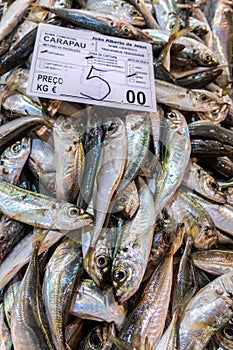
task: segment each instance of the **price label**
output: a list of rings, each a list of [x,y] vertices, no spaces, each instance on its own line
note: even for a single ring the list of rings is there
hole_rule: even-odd
[[[129,109],[149,111],[156,111],[156,105],[152,48],[151,44],[142,42],[107,36],[88,30],[77,30],[46,24],[39,24],[35,46],[33,54],[28,86],[27,93],[33,95],[46,98],[58,99],[67,101]]]

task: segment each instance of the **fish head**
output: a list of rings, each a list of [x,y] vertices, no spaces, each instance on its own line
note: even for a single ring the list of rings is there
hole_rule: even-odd
[[[112,342],[109,338],[109,334],[111,325],[104,325],[106,324],[95,327],[91,332],[90,332],[81,345],[80,349],[85,350],[95,350],[93,349],[100,350],[110,350],[112,346]]]
[[[215,56],[213,52],[209,51],[200,51],[198,57],[198,63],[203,66],[216,66],[220,63],[219,62]]]
[[[84,267],[87,272],[89,275],[98,286],[104,288],[110,285],[110,278],[112,262],[112,252],[106,247],[107,248],[94,249],[94,251],[89,254],[86,255],[84,259]]]
[[[29,155],[30,151],[31,143],[31,139],[26,137],[19,141],[17,141],[11,146],[6,149],[2,154],[2,158],[6,160],[7,159],[11,160],[11,159],[15,162],[19,162]]]
[[[218,345],[218,348],[225,349],[229,349],[233,348],[233,319],[229,319],[231,320],[220,330],[213,336],[213,342]]]
[[[153,43],[153,40],[150,35],[139,29],[133,26],[128,23],[119,21],[117,24],[118,30],[124,38],[129,39],[139,40],[141,41]]]
[[[138,26],[145,26],[145,21],[143,17],[137,9],[129,4],[125,4],[128,5],[125,9],[125,12],[128,18],[129,18],[129,22],[133,25]]]
[[[221,191],[219,186],[217,182],[213,177],[207,174],[203,175],[205,178],[203,182],[203,190],[208,194],[210,199],[214,197],[216,201],[220,203],[226,203],[226,195]]]
[[[169,120],[170,127],[175,127],[173,128],[182,127],[184,125],[184,121],[185,119],[181,112],[175,109],[171,109],[168,113],[165,114],[165,117],[168,122]]]
[[[31,139],[26,137],[19,141],[17,141],[12,145],[9,147],[5,149],[1,156],[0,171],[2,175],[2,179],[8,182],[10,182],[16,184],[18,180],[20,174],[29,156],[29,155],[31,148]]]
[[[92,223],[92,219],[90,215],[84,212],[74,205],[61,201],[62,202],[53,203],[51,208],[50,213],[51,218],[49,218],[51,223],[54,223],[62,231],[67,231],[77,230],[80,228]]]
[[[126,188],[119,196],[115,198],[113,207],[112,212],[117,213],[115,214],[119,213],[122,217],[131,219],[134,215],[138,209],[139,205],[139,201],[138,194],[136,191],[132,191],[132,188]]]
[[[193,104],[194,108],[196,106],[197,111],[199,110],[198,106],[202,106],[202,109],[205,105],[205,111],[210,111],[216,113],[216,114],[220,112],[221,108],[226,104],[223,99],[219,97],[214,93],[206,90],[194,89],[188,93],[192,94]]]
[[[194,243],[194,247],[197,249],[201,249],[201,250],[205,249],[209,249],[217,246],[218,240],[218,238],[216,230],[214,226],[210,225],[210,223],[204,218],[201,223],[195,221],[192,226],[189,232],[192,235]]]
[[[114,293],[116,298],[120,304],[124,303],[127,300],[135,293],[142,279],[143,275],[142,273],[143,269],[142,262],[137,253],[137,248],[134,244],[121,247],[118,251],[113,262],[112,276],[113,286]]]
[[[226,117],[229,111],[230,107],[228,104],[224,104],[218,108],[214,109],[213,111],[209,111],[204,113],[200,113],[201,114],[201,118],[199,119],[209,120],[213,122],[214,123],[219,123],[223,121]],[[199,115],[199,113],[197,114]]]

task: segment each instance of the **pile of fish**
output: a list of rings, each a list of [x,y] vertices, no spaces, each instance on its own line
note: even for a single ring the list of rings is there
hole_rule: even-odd
[[[233,350],[233,117],[232,97],[233,0],[157,0],[86,0],[24,0],[4,1],[0,1],[0,100],[1,104],[0,149],[0,350],[75,350],[79,349],[178,350]],[[26,89],[37,27],[41,21],[78,30],[82,28],[125,38],[149,42],[153,48],[157,112],[133,111],[52,100],[27,95]]]

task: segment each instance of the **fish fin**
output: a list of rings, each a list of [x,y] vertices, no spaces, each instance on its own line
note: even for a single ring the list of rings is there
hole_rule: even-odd
[[[170,71],[170,54],[171,48],[174,42],[181,37],[187,34],[191,29],[192,28],[185,28],[181,30],[180,31],[180,27],[181,13],[176,19],[175,23],[172,29],[171,30],[168,41],[165,47],[162,51],[159,57],[159,60],[165,68],[169,71]]]
[[[32,246],[37,245],[39,245],[39,248],[45,238],[49,230],[42,229],[40,228],[34,227],[32,239]]]
[[[27,20],[33,22],[37,24],[44,23],[44,21],[35,16],[34,17],[31,13],[31,15],[28,15],[26,18]]]
[[[148,336],[145,338],[145,350],[153,350],[154,349],[150,343]]]

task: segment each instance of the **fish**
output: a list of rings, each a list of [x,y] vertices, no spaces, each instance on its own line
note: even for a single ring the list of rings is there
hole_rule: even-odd
[[[35,231],[35,240],[33,243],[32,253],[28,267],[15,297],[15,300],[13,306],[11,321],[11,332],[14,349],[18,350],[27,348],[34,349],[41,347],[46,350],[48,349],[55,350],[49,330],[48,326],[48,322],[42,306],[42,298],[41,287],[39,279],[38,252],[40,244],[40,237],[43,233],[40,231]]]
[[[71,120],[67,119],[63,120],[60,119],[56,123],[53,128],[53,135],[55,156],[56,172],[56,195],[59,200],[65,200],[68,202],[75,203],[77,198],[80,185],[83,174],[84,168],[84,149],[79,129],[75,126],[73,118]]]
[[[98,348],[98,349],[103,350],[110,350],[112,347],[112,342],[109,338],[109,334],[111,327],[112,329],[111,325],[105,324],[104,322],[104,324],[97,326],[93,329],[90,332],[86,337],[81,343],[79,347],[80,350],[90,350]]]
[[[73,295],[76,286],[79,282],[83,269],[83,263],[81,245],[79,242],[67,238],[59,244],[48,263],[46,268],[42,291],[43,299],[50,329],[55,347],[59,349],[67,349],[65,342],[65,327],[67,323],[70,306]]]
[[[214,223],[218,229],[219,229],[231,235],[232,235],[232,228],[233,212],[233,208],[231,205],[225,204],[219,204],[210,202],[194,194],[191,194],[194,199],[207,211],[212,218]]]
[[[56,229],[68,231],[70,230],[74,230],[83,226],[90,224],[92,221],[89,215],[85,213],[81,214],[78,208],[70,203],[59,201],[51,197],[29,191],[7,183],[3,181],[0,181],[0,199],[1,197],[0,211],[8,217],[15,220],[34,226],[46,229]]]
[[[233,101],[232,78],[232,0],[195,0],[191,2],[170,0],[101,0],[24,0],[4,1],[0,5],[0,35],[3,27],[3,38],[0,42],[0,306],[1,329],[0,345],[18,350],[29,348],[72,350],[80,349],[127,350],[217,350],[231,348],[232,326],[232,202],[233,175],[232,156]],[[108,35],[113,46],[113,38],[137,40],[136,46],[143,46],[145,42],[153,57],[153,79],[156,90],[156,110],[146,112],[141,104],[138,110],[98,106],[28,95],[29,72],[32,67],[32,54],[39,22],[74,29],[78,34],[87,30]],[[128,66],[140,71],[141,57],[136,57],[132,49],[128,59]],[[128,80],[129,87],[137,93],[141,89]],[[31,317],[20,318],[22,307]],[[22,3],[31,2],[22,16]],[[14,22],[7,28],[4,23],[7,17]]]
[[[66,9],[44,6],[40,6],[44,9],[48,11],[65,20],[68,20],[73,23],[86,29],[93,30],[97,31],[104,34],[113,35],[119,37],[123,37],[129,39],[140,40],[150,42],[152,38],[147,34],[141,30],[133,26],[127,22],[120,20],[116,17],[109,15],[98,13],[94,11],[93,12],[85,10],[73,9]]]
[[[226,273],[231,271],[232,267],[232,252],[229,250],[222,250],[213,249],[209,250],[206,250],[194,252],[192,254],[192,258],[195,265],[196,266],[213,275],[214,275],[218,276]]]
[[[198,121],[189,124],[189,129],[190,135],[192,138],[201,137],[199,138],[210,139],[215,140],[231,146],[233,146],[233,140],[232,142],[233,137],[233,133],[231,130],[224,128],[219,125],[211,123],[212,122],[202,121]]]
[[[95,212],[95,221],[93,233],[90,245],[91,247],[95,247],[95,245],[102,229],[107,213],[113,195],[119,184],[123,171],[126,159],[126,133],[125,126],[121,119],[116,117],[110,120],[111,124],[105,137],[103,147],[101,153],[101,160],[100,160],[96,176],[96,181],[97,185],[93,195],[93,200]]]
[[[181,350],[196,349],[203,349],[213,335],[231,319],[232,315],[232,272],[229,272],[215,279],[204,287],[191,299],[182,315],[179,331],[179,342]]]
[[[80,176],[79,187],[80,191],[78,195],[77,202],[77,206],[82,209],[86,210],[91,199],[95,181],[95,177],[101,155],[101,151],[103,146],[103,142],[105,133],[104,126],[101,121],[96,115],[98,111],[98,108],[95,113],[95,109],[93,112],[94,113],[93,118],[90,118],[86,132],[90,138],[83,143],[85,157],[83,173],[82,172],[83,176]]]
[[[132,219],[139,207],[139,200],[137,188],[135,182],[136,181],[131,181],[125,189],[121,191],[120,192],[117,190],[115,195],[114,195],[111,213],[118,216],[118,215],[125,218],[126,219]]]
[[[190,89],[194,88],[195,89],[200,89],[215,81],[217,77],[223,73],[223,69],[221,68],[213,68],[211,69],[210,69],[195,73],[179,78],[176,79],[177,83],[178,84],[183,87]]]
[[[131,297],[139,287],[146,269],[147,261],[148,263],[149,254],[152,244],[155,220],[155,214],[152,195],[144,181],[140,179],[139,199],[140,205],[138,210],[134,218],[131,222],[126,222],[122,227],[122,231],[117,240],[112,267],[112,277],[114,293],[119,303],[121,304]]]
[[[152,14],[149,10],[147,6],[146,5],[144,0],[126,0],[126,1],[134,6],[140,12],[143,17],[145,21],[147,26],[150,28],[158,29],[159,27],[159,26]]]
[[[127,149],[126,162],[123,175],[119,184],[116,190],[118,195],[123,191],[136,176],[145,160],[148,150],[150,138],[150,122],[149,113],[134,113],[128,113],[126,117],[125,122],[127,141]]]
[[[10,121],[6,124],[0,126],[0,150],[4,152],[5,148],[12,145],[14,141],[18,141],[19,138],[25,136],[28,132],[37,128],[39,128],[44,125],[50,125],[48,121],[44,118],[39,116],[32,116],[28,117],[23,117]]]
[[[173,232],[176,236],[176,241],[170,251],[162,260],[155,270],[147,284],[141,296],[138,304],[134,310],[130,314],[119,335],[120,340],[127,346],[128,344],[135,348],[140,348],[141,350],[154,349],[158,343],[162,334],[167,314],[172,284],[173,264],[173,256],[177,249],[179,249],[183,239],[184,229],[184,225],[179,225]]]
[[[19,271],[23,266],[29,262],[32,251],[32,241],[33,239],[32,232],[30,232],[19,241],[6,258],[0,265],[0,289],[3,289],[7,284]],[[39,254],[43,253],[46,250],[58,242],[64,235],[57,231],[50,230],[47,234],[40,247]]]
[[[206,198],[219,203],[226,203],[226,198],[225,193],[221,191],[217,181],[207,172],[202,168],[195,163],[192,163],[190,160],[188,168],[182,181],[182,185],[183,185],[196,192]]]
[[[216,67],[219,63],[214,51],[213,51],[204,44],[203,43],[192,38],[187,36],[183,36],[177,39],[175,43],[183,45],[186,47],[178,54],[183,58],[190,59],[195,65],[207,67]],[[144,29],[145,33],[151,36],[155,42],[163,40],[163,41],[168,42],[169,35],[169,31],[158,30],[152,29]],[[175,57],[176,58],[177,54]]]
[[[4,310],[6,319],[9,329],[11,328],[11,316],[14,302],[16,294],[20,286],[21,282],[21,281],[20,277],[16,274],[16,275],[10,282],[7,286],[4,291]]]
[[[188,303],[197,291],[198,287],[197,279],[195,271],[193,259],[193,255],[191,255],[191,252],[193,244],[193,239],[191,235],[187,235],[185,248],[182,256],[180,260],[179,267],[176,275],[175,276],[172,295],[172,308],[174,313],[178,310],[178,317],[182,313]]]
[[[232,335],[232,317],[227,324],[214,335],[212,340],[212,344],[215,345],[217,350],[224,349],[228,349],[232,348],[233,344]]]
[[[225,105],[222,99],[215,94],[209,91],[200,89],[195,89],[187,90],[187,89],[170,83],[155,79],[156,97],[158,102],[179,110],[189,111],[212,112],[220,108]]]
[[[187,167],[190,155],[191,149],[187,123],[183,115],[178,110],[171,110],[164,116],[163,127],[163,132],[161,137],[161,141],[165,149],[165,155],[162,156],[162,166],[158,176],[156,190],[154,198],[156,215],[158,215],[162,210],[170,201],[181,182]],[[180,155],[181,149],[183,153],[183,157],[181,159]]]
[[[209,249],[217,244],[218,239],[216,229],[212,218],[204,208],[196,201],[192,199],[195,199],[191,195],[192,193],[187,194],[178,192],[176,197],[173,200],[171,206],[166,208],[168,213],[177,223],[184,222],[187,226],[187,232],[189,229],[194,241],[194,247],[198,249]]]
[[[218,60],[224,71],[222,75],[217,78],[217,81],[220,86],[225,87],[232,81],[232,75],[230,66],[232,57],[232,45],[233,41],[232,36],[232,27],[233,23],[232,16],[232,4],[233,3],[229,2],[229,6],[225,1],[218,1],[214,15],[212,19],[212,27],[213,37],[212,48],[216,54]]]
[[[52,197],[56,198],[56,185],[55,187],[56,179],[55,153],[53,146],[48,142],[43,141],[38,138],[32,138],[30,154],[28,160],[28,166],[30,170],[38,181],[39,185],[39,192],[43,194],[49,195]]]
[[[65,329],[65,340],[68,347],[72,350],[76,350],[82,338],[82,335],[84,323],[83,319],[77,318],[75,320],[67,325]]]
[[[2,17],[1,16],[0,27],[0,41],[1,41],[16,27],[18,23],[21,19],[25,12],[33,2],[33,0],[17,0],[11,4],[4,13]]]
[[[116,238],[116,227],[111,222],[108,226],[103,228],[94,248],[91,257],[87,255],[89,246],[91,241],[92,232],[88,232],[82,235],[82,247],[84,259],[84,267],[87,273],[98,286],[104,288],[108,287],[108,285],[111,285],[111,272],[113,257],[113,252],[115,244]]]
[[[113,15],[113,16],[117,17],[121,20],[126,21],[131,24],[137,26],[141,27],[145,25],[145,21],[142,16],[140,12],[132,5],[121,0],[121,1],[112,0],[104,1],[101,2],[97,0],[87,0],[86,4],[85,9]]]
[[[0,157],[0,177],[1,181],[5,181],[9,182],[13,184],[17,184],[19,179],[20,174],[26,162],[30,152],[31,146],[31,139],[26,137],[16,142],[9,147],[4,150]]]
[[[84,279],[77,287],[71,303],[70,309],[70,313],[76,316],[81,318],[94,320],[98,321],[103,322],[105,321],[109,323],[114,322],[117,328],[120,329],[122,326],[126,318],[126,311],[124,306],[120,305],[115,301],[113,292],[112,288],[110,288],[103,290],[96,286],[95,282],[88,279]]]

